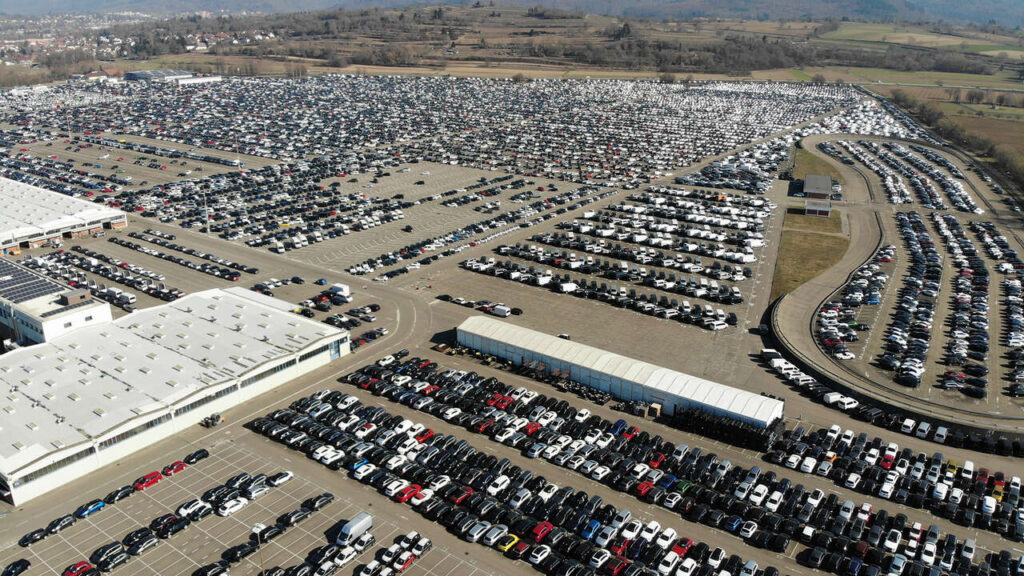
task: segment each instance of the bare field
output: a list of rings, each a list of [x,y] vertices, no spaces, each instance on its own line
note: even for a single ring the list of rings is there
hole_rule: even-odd
[[[788,293],[817,276],[838,262],[846,251],[850,241],[848,237],[789,228],[786,224],[783,229],[771,292],[771,300]],[[791,216],[787,213],[786,218],[787,222]]]

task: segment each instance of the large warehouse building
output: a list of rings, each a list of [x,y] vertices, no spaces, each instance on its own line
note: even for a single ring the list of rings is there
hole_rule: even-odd
[[[348,334],[342,330],[293,314],[291,304],[239,288],[200,291],[163,306],[145,309],[108,323],[82,328],[73,333],[0,356],[0,386],[6,394],[0,402],[0,494],[15,505],[30,500],[200,422],[207,415],[229,409],[349,353]]]
[[[641,401],[661,404],[664,414],[671,415],[686,408],[699,408],[716,415],[729,417],[765,428],[783,417],[784,402],[728,386],[525,328],[503,321],[483,316],[467,318],[456,330],[459,344],[521,364],[536,361],[544,362],[550,369],[568,371],[572,380],[608,393],[622,401]]]
[[[0,254],[17,254],[21,248],[34,248],[45,244],[53,238],[74,238],[91,234],[107,228],[120,228],[127,225],[126,213],[116,209],[6,178],[0,178]]]

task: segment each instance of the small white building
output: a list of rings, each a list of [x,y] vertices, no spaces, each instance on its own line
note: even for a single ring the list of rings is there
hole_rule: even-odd
[[[87,327],[43,343],[0,355],[0,386],[6,393],[0,400],[0,496],[17,505],[44,494],[192,426],[211,413],[225,411],[349,353],[348,332],[293,314],[290,304],[237,287],[198,292],[162,306],[145,309],[110,322]]]
[[[108,303],[91,297],[88,291],[68,287],[19,264],[0,257],[0,336],[22,345],[30,345],[47,341],[84,327],[112,321],[112,312]]]
[[[174,81],[178,86],[213,83],[221,82],[224,79],[218,75],[216,76],[198,76],[178,79]]]

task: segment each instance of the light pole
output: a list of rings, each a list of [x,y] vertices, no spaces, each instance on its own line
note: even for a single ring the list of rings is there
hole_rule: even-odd
[[[262,552],[262,543],[260,540],[260,533],[267,527],[261,523],[257,523],[252,527],[252,531],[256,536],[256,541],[258,548],[260,559],[260,567],[261,569],[260,576],[265,576],[265,567]]]

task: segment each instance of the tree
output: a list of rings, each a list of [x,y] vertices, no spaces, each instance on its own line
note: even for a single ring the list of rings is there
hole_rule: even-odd
[[[527,83],[529,80],[522,72],[515,74],[512,78],[513,82],[519,84]]]
[[[816,73],[812,78],[813,83],[826,83],[826,79],[824,75],[820,73]]]
[[[663,84],[674,84],[676,81],[676,76],[671,73],[666,72],[659,75],[659,82]]]

